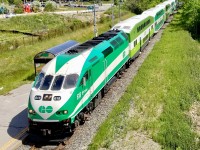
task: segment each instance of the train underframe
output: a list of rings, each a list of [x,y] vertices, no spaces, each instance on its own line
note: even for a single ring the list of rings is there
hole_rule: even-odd
[[[42,136],[50,138],[55,138],[67,136],[65,135],[71,133],[72,129],[72,124],[71,126],[70,121],[67,120],[59,122],[37,122],[30,120],[29,121],[29,134],[35,135]]]

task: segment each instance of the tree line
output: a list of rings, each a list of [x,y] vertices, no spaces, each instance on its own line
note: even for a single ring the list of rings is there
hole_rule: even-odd
[[[200,38],[200,1],[198,0],[179,0],[180,3],[183,3],[183,7],[181,8],[182,12],[182,17],[181,22],[184,28],[190,32],[192,33],[193,38]],[[144,11],[155,6],[160,3],[166,1],[164,0],[126,0],[125,4],[127,8],[131,11],[136,14],[140,14]]]
[[[184,0],[183,10],[182,15],[182,23],[185,28],[189,31],[190,31],[194,39],[195,38],[200,38],[200,1],[198,0],[193,0],[187,1],[189,0]]]
[[[126,4],[128,9],[134,13],[139,14],[140,14],[144,11],[150,8],[154,7],[158,4],[166,0],[126,0]]]

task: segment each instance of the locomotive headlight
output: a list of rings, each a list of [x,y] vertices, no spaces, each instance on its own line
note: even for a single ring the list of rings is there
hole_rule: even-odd
[[[37,95],[33,98],[36,100],[40,100],[41,98],[41,96],[39,95]]]
[[[35,114],[35,111],[31,109],[29,109],[29,113],[31,114]]]
[[[53,97],[54,101],[58,101],[61,100],[61,96],[55,96]]]
[[[68,111],[66,110],[60,110],[62,111],[57,111],[56,114],[59,115],[64,115],[68,114]]]
[[[64,109],[63,114],[67,114],[68,112],[69,111],[65,110]]]

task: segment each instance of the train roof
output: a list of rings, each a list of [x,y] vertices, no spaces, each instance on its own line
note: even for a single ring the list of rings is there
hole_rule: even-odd
[[[80,75],[82,69],[92,65],[93,64],[101,58],[105,56],[104,55],[103,51],[109,47],[115,47],[115,45],[113,45],[113,41],[116,40],[119,35],[124,36],[120,34],[118,34],[123,32],[124,31],[114,30],[110,30],[92,39],[71,48],[63,54],[59,55],[54,59],[45,65],[41,70],[47,74],[52,74],[50,75],[56,74],[60,74],[64,75],[65,74],[76,73]],[[126,35],[125,32],[124,35]]]
[[[94,47],[106,40],[107,41],[111,39],[116,36],[119,32],[122,32],[118,30],[112,30],[108,31],[102,34],[97,37],[94,37],[93,39],[86,41],[86,42],[72,48],[66,52],[64,53],[70,55],[74,54],[78,54],[83,52],[89,50]]]
[[[45,64],[47,63],[58,55],[62,54],[69,50],[72,47],[79,44],[79,43],[73,40],[70,40],[68,41],[56,46],[41,52],[37,53],[34,58],[35,76],[37,72],[37,64],[42,63],[40,64]]]
[[[148,17],[150,15],[144,14],[140,14],[142,15],[137,15],[130,18],[126,20],[115,25],[112,29],[115,29],[122,30],[127,33],[130,33],[134,26],[140,22]]]
[[[91,51],[87,51],[80,55],[69,55],[63,54],[59,55],[49,62],[42,68],[42,72],[44,72],[45,74],[56,75],[54,74],[62,75],[71,74],[75,73],[80,74],[81,70],[81,69],[87,58],[90,52]]]
[[[156,7],[164,7],[162,6],[166,7],[167,5],[171,5],[171,2],[167,1],[166,1],[162,3],[157,5]]]
[[[168,0],[168,3],[169,1],[171,5],[175,5],[176,4],[175,0]]]
[[[149,9],[143,12],[142,14],[150,15],[151,16],[155,17],[155,16],[159,11],[163,9],[162,7],[155,7],[150,9]]]
[[[171,4],[171,1],[165,1],[161,4]]]
[[[174,0],[168,0],[166,1],[175,2],[175,0]]]
[[[34,58],[34,62],[37,63],[46,63],[46,60],[49,59],[50,59],[50,60],[56,56],[66,52],[67,51],[72,47],[79,44],[79,43],[73,40],[70,40],[68,41],[56,46],[41,52],[37,53]]]

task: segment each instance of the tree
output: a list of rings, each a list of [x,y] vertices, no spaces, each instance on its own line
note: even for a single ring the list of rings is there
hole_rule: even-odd
[[[14,0],[14,2],[13,2],[15,5],[14,12],[17,13],[23,13],[23,1],[19,0]]]
[[[1,3],[4,4],[8,4],[8,0],[1,0]]]
[[[185,1],[185,3],[183,7],[182,19],[182,23],[187,30],[191,32],[193,37],[196,38],[200,36],[200,28],[198,28],[200,25],[200,1],[196,0],[192,0],[188,1]]]
[[[33,12],[39,12],[40,10],[41,4],[38,0],[34,0],[36,1],[33,1],[31,5]]]
[[[164,0],[127,0],[126,2],[128,9],[132,11],[133,13],[140,14],[144,11],[155,6]]]
[[[57,6],[56,2],[52,1],[47,1],[45,6],[44,11],[55,11],[56,10]]]
[[[16,6],[20,6],[23,5],[23,1],[21,0],[14,0],[13,2]]]

